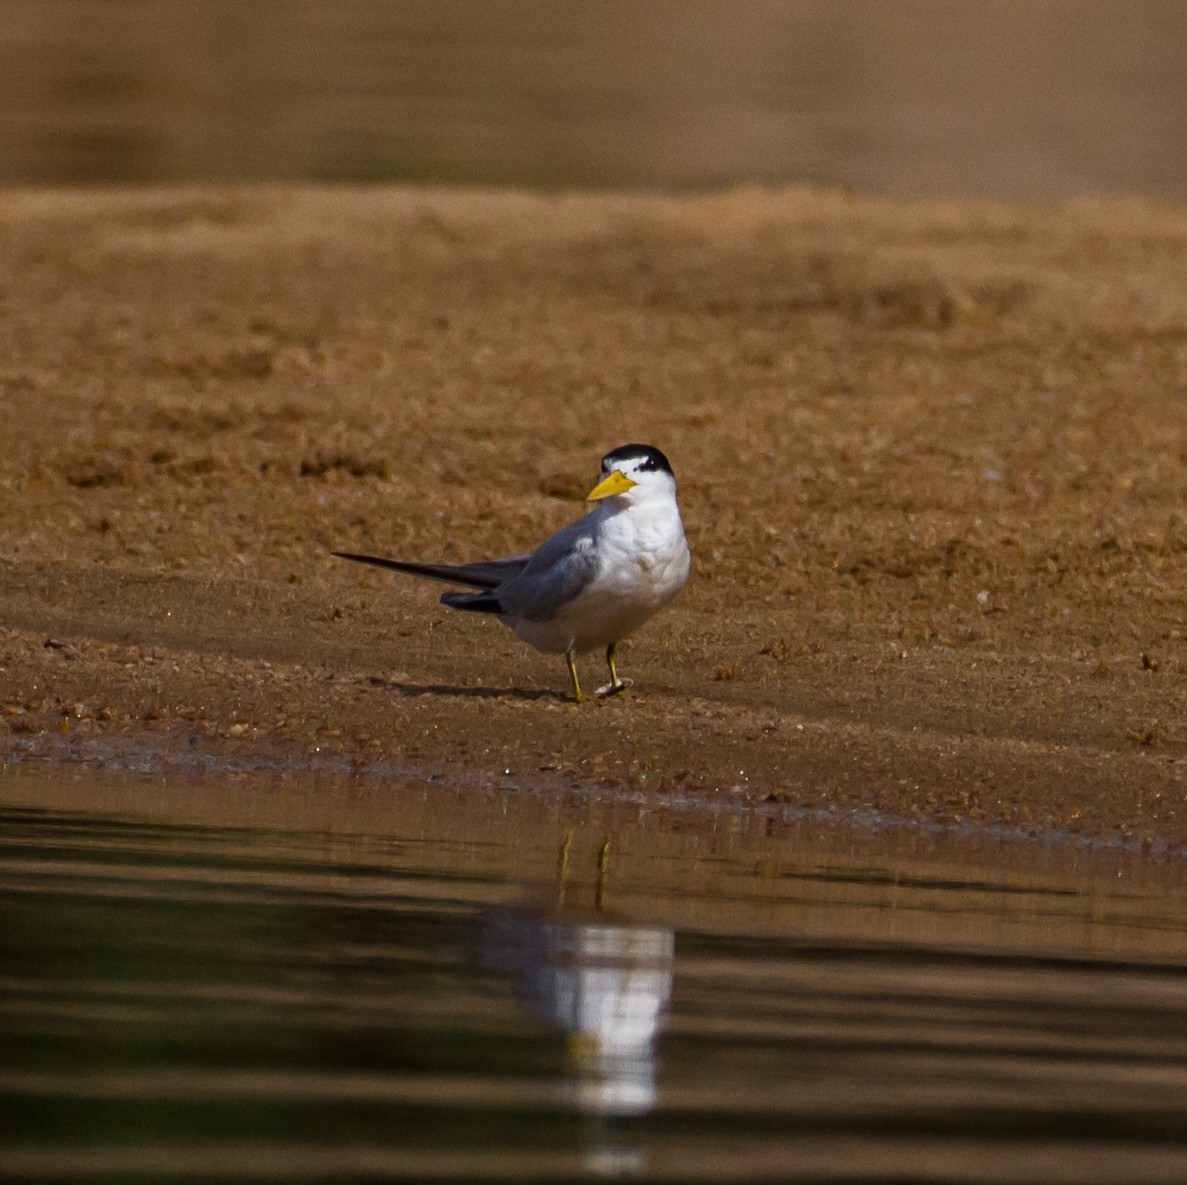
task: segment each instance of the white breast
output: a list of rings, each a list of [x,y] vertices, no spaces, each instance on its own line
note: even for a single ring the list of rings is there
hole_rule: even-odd
[[[579,653],[608,646],[632,633],[678,594],[689,577],[690,557],[679,512],[673,497],[623,508],[607,505],[596,534],[598,567],[594,578],[582,594],[562,607],[555,616],[545,622],[509,622],[521,638],[541,650],[561,653],[572,647]]]

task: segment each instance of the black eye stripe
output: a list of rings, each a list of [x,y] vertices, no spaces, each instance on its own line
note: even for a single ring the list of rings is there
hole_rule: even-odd
[[[602,460],[602,471],[608,473],[620,466],[630,465],[634,470],[642,472],[666,472],[671,474],[672,470],[667,458],[660,450],[652,446],[639,444],[629,444],[620,447],[607,454]]]
[[[661,468],[658,463],[652,459],[648,458],[640,462],[621,461],[602,465],[603,472],[609,473],[616,469],[642,471],[657,471]]]

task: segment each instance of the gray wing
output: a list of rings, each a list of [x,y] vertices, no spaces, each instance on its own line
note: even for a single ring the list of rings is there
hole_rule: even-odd
[[[523,571],[532,558],[529,554],[489,561],[455,565],[414,563],[355,553],[333,552],[334,556],[399,572],[450,583],[467,585],[486,590],[494,589]]]
[[[598,560],[595,546],[594,513],[559,532],[544,542],[531,556],[521,571],[497,588],[497,597],[506,614],[529,621],[542,622],[551,619],[563,605],[577,597],[589,584],[597,572]]]

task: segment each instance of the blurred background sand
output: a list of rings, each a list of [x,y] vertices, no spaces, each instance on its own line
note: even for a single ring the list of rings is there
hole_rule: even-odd
[[[700,188],[745,183],[810,183],[905,195],[974,195],[1047,200],[1103,192],[1181,195],[1187,187],[1187,11],[1175,0],[901,0],[889,5],[860,0],[607,0],[583,5],[527,0],[252,0],[154,0],[3,0],[0,25],[0,182],[414,181],[560,187]]]

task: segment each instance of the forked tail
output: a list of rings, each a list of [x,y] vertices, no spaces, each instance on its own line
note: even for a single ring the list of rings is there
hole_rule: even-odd
[[[521,571],[530,557],[525,555],[496,560],[456,565],[415,563],[356,553],[332,552],[334,556],[395,571],[449,583],[466,585],[485,590],[492,590]]]

